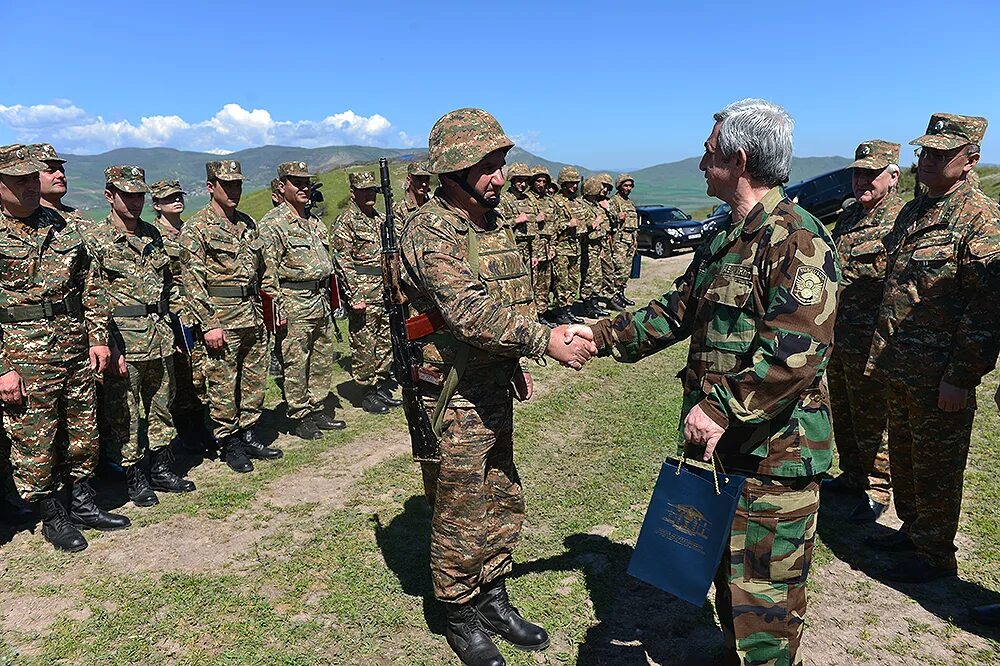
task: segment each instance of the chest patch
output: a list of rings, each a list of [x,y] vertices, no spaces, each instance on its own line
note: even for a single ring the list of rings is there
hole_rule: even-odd
[[[808,306],[818,304],[821,300],[827,280],[827,276],[820,268],[802,265],[798,267],[794,279],[791,292],[794,299],[801,304]]]
[[[725,263],[720,271],[722,276],[736,282],[748,285],[752,284],[753,267],[749,264]]]

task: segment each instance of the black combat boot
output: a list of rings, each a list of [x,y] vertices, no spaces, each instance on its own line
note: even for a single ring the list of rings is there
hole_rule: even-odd
[[[545,629],[524,619],[510,602],[506,589],[504,578],[486,585],[475,601],[476,609],[480,616],[482,626],[488,631],[497,634],[515,646],[523,650],[538,651],[543,650],[549,646],[549,637]]]
[[[557,325],[565,325],[572,324],[573,322],[569,314],[568,308],[558,308],[553,312],[552,321]]]
[[[283,376],[283,370],[277,349],[276,348],[271,351],[269,362],[268,372],[271,377],[279,378]]]
[[[40,500],[38,508],[42,519],[42,536],[57,549],[69,552],[78,552],[87,548],[88,543],[82,532],[71,523],[67,514],[66,509],[60,499],[51,496]]]
[[[473,601],[463,604],[445,604],[447,615],[446,638],[448,643],[465,666],[505,666],[506,663],[487,632],[483,628],[480,615],[476,609]]]
[[[601,307],[598,297],[592,297],[590,300],[590,311],[595,318],[600,318],[609,316],[610,312]]]
[[[377,390],[373,390],[369,393],[368,393],[362,401],[362,407],[364,411],[374,414],[386,414],[390,409],[383,403],[378,394]]]
[[[311,417],[314,424],[321,430],[340,430],[346,428],[346,424],[343,420],[337,419],[332,415],[323,412],[319,412],[312,415]]]
[[[292,432],[299,438],[309,440],[318,439],[324,436],[311,415],[297,420],[296,424]]]
[[[233,470],[240,473],[245,473],[253,471],[254,467],[245,450],[243,440],[239,432],[228,435],[221,442],[223,449],[223,455],[228,466]]]
[[[566,313],[570,324],[581,324],[585,323],[583,318],[577,315],[574,311],[574,307],[572,306],[566,309]]]
[[[158,498],[150,485],[141,461],[125,467],[127,490],[130,499],[136,506],[143,507],[149,507],[158,504]]]
[[[376,390],[376,394],[382,403],[389,407],[397,407],[402,405],[402,400],[395,398],[391,390],[386,385],[380,385]]]
[[[170,466],[174,460],[171,447],[168,445],[152,453],[152,462],[150,470],[150,478],[151,486],[156,490],[174,493],[184,493],[196,491],[194,482],[184,478],[174,472]]]
[[[131,526],[131,522],[127,517],[102,510],[94,501],[95,494],[88,479],[78,479],[73,482],[71,493],[71,504],[69,514],[70,521],[77,527],[88,528],[103,531],[115,531],[125,529]]]
[[[284,453],[279,449],[274,447],[270,447],[261,442],[257,437],[255,427],[252,426],[245,429],[242,434],[242,439],[246,455],[252,458],[262,460],[271,460],[281,458]]]

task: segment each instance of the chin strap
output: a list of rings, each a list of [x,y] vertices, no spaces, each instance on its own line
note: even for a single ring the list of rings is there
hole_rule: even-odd
[[[468,168],[459,171],[441,174],[441,177],[447,178],[456,184],[468,194],[473,197],[478,204],[483,207],[489,209],[495,209],[499,204],[499,197],[488,199],[476,191],[468,182],[468,174],[470,169]]]

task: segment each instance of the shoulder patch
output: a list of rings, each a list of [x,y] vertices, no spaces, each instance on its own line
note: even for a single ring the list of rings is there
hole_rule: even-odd
[[[822,299],[827,280],[826,274],[819,267],[802,265],[798,267],[793,282],[791,294],[794,299],[801,304],[807,306],[819,304]]]

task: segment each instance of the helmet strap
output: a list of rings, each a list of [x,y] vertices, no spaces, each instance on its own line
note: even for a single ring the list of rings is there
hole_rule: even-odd
[[[448,179],[457,184],[481,206],[487,209],[495,209],[499,203],[499,198],[489,200],[475,190],[468,182],[468,174],[472,168],[468,167],[459,171],[441,174],[440,176]]]

